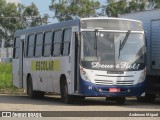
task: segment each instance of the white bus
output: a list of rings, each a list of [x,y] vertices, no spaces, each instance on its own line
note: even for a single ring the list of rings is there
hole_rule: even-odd
[[[66,103],[71,103],[75,99],[82,99],[86,97],[94,97],[92,96],[111,98],[122,104],[125,102],[125,97],[130,96],[141,96],[144,92],[146,65],[145,57],[146,55],[146,50],[143,27],[140,21],[118,18],[111,18],[103,17],[101,18],[85,18],[77,20],[73,20],[60,23],[26,29],[18,31],[15,34],[13,57],[13,84],[19,88],[23,88],[27,90],[27,93],[30,98],[38,98],[43,97],[45,92],[52,92],[61,94],[61,99]]]

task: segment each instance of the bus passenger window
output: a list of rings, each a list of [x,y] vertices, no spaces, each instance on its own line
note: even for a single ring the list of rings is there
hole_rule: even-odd
[[[62,55],[69,55],[70,51],[70,47],[71,35],[72,34],[71,29],[67,29],[64,31],[64,35],[63,40],[64,38],[62,45],[63,46]]]
[[[43,33],[39,33],[38,35],[37,33],[36,42],[35,55],[35,57],[41,57],[42,56],[42,52],[43,42]]]
[[[46,35],[45,36],[44,49],[44,56],[47,57],[51,55],[51,51],[52,41],[52,32],[48,32],[44,34]]]
[[[13,58],[19,58],[19,54],[20,44],[20,37],[17,37],[14,42],[14,49],[12,50],[14,50],[13,54]]]
[[[59,56],[60,54],[61,45],[62,39],[62,31],[56,31],[54,35],[54,48],[53,55],[55,56]]]
[[[28,52],[27,56],[30,58],[34,56],[34,49],[35,39],[35,35],[30,35],[28,39],[29,43],[28,41],[28,51],[27,54]]]

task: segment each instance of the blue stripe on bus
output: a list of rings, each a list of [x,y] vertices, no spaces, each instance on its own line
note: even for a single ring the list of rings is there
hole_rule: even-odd
[[[143,93],[145,92],[145,82],[139,83],[135,85],[129,86],[113,86],[109,85],[111,86],[107,85],[97,85],[90,82],[86,81],[81,78],[80,79],[80,94],[84,96],[105,96],[103,97],[112,96],[118,96],[116,97],[121,96],[125,97],[134,96],[139,96]],[[120,88],[121,91],[119,92],[109,92],[109,88]],[[98,91],[100,90],[101,92]]]

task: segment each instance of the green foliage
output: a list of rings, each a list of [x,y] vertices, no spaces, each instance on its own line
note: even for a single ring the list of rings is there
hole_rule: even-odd
[[[12,63],[0,63],[0,93],[3,94],[24,94],[24,90],[23,89],[19,89],[14,86],[13,87],[12,78]]]
[[[109,16],[117,17],[119,13],[120,14],[134,12],[141,11],[145,10],[146,6],[147,0],[131,0],[129,3],[128,0],[118,0],[120,1],[114,0],[107,0],[108,2],[108,4],[106,8],[106,14]]]
[[[38,9],[34,3],[33,3],[30,5],[25,7],[24,5],[20,4],[16,5],[15,3],[6,3],[6,1],[4,0],[0,0],[0,30],[2,27],[2,30],[0,34],[0,40],[2,36],[6,41],[10,41],[12,39],[15,32],[17,30],[30,27],[36,26],[48,23],[46,22],[48,18],[45,15],[45,17],[41,19],[41,17],[38,11]]]
[[[155,8],[160,8],[160,0],[153,0],[155,3]]]
[[[16,5],[12,3],[8,3],[8,4],[3,5],[5,6],[4,12],[3,10],[2,13],[3,15],[1,19],[1,24],[4,30],[3,36],[6,40],[8,36],[8,31],[12,36],[15,31],[17,27],[16,20],[15,16],[17,16],[17,10],[15,9],[17,9]]]
[[[29,19],[31,19],[30,26],[32,27],[36,26],[41,25],[41,17],[38,11],[38,9],[34,3],[30,4],[32,5],[26,7],[23,14],[24,16],[28,16]],[[37,17],[38,16],[40,17]]]
[[[51,10],[55,12],[55,17],[60,21],[70,20],[78,17],[85,17],[94,16],[96,13],[96,9],[98,9],[100,5],[101,4],[97,1],[96,3],[94,0],[67,0],[69,1],[65,0],[61,0],[63,1],[61,3],[57,3],[56,0],[52,0],[52,2],[50,6],[49,5],[50,9]]]
[[[131,0],[133,1],[129,2],[129,6],[127,7],[127,11],[128,13],[133,12],[141,11],[145,10],[145,6],[147,2],[146,0]]]
[[[12,64],[10,63],[0,63],[0,89],[11,88],[13,88],[12,81]]]
[[[108,16],[117,17],[119,13],[120,14],[125,13],[125,12],[127,5],[126,0],[121,0],[118,2],[115,1],[117,0],[108,0],[108,4],[106,8],[106,13]]]

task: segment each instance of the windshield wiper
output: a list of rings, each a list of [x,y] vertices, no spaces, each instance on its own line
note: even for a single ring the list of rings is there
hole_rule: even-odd
[[[120,45],[120,52],[122,50],[128,38],[131,31],[129,29],[125,36],[123,41]]]
[[[95,29],[95,35],[94,44],[94,48],[96,51],[96,58],[97,56],[97,35],[98,29]]]
[[[122,43],[121,44],[121,39],[120,41],[119,50],[119,54],[118,59],[120,55],[120,52],[123,48],[124,47],[129,36],[131,32],[129,29],[125,36]]]
[[[95,34],[94,45],[94,49],[97,49],[97,35],[98,29],[95,29]]]

